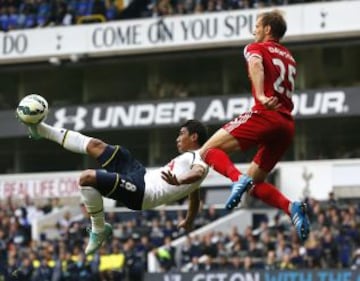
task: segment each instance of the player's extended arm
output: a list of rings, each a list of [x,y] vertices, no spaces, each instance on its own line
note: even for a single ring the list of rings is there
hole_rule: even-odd
[[[195,182],[199,180],[203,177],[206,172],[206,170],[203,166],[199,165],[194,165],[190,171],[177,177],[170,171],[162,171],[161,174],[162,179],[169,183],[173,185],[190,184]],[[191,231],[193,222],[199,210],[200,202],[199,190],[198,189],[189,194],[189,202],[188,209],[186,217],[183,221],[179,222],[178,227],[184,228],[187,231]]]
[[[199,165],[194,165],[190,171],[188,173],[182,174],[178,176],[178,180],[179,184],[190,184],[195,182],[199,180],[203,177],[206,172],[206,170],[203,166]]]
[[[187,231],[191,231],[193,224],[193,222],[195,218],[198,213],[200,206],[200,200],[199,189],[196,190],[189,194],[189,199],[188,210],[186,216],[186,217],[183,221],[179,222],[178,226],[179,228],[183,228]]]
[[[266,97],[264,91],[264,67],[261,58],[257,56],[254,56],[250,57],[248,62],[249,68],[249,73],[251,81],[255,91],[256,98],[268,109],[273,109],[271,110],[277,109],[280,105],[278,101],[278,98],[274,96],[270,97]]]

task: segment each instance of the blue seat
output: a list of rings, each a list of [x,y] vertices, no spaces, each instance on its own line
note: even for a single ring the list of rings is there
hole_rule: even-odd
[[[91,15],[92,13],[93,8],[94,4],[94,0],[86,0],[88,1],[87,14],[87,15]]]
[[[71,0],[67,2],[67,4],[68,10],[75,11],[77,11],[78,3],[79,2],[75,0]]]
[[[2,15],[0,15],[0,29],[4,31],[7,31],[9,27],[9,19],[8,15],[4,14]]]
[[[87,0],[80,0],[77,5],[76,12],[77,15],[79,16],[83,16],[87,15],[88,11],[88,4]]]
[[[28,14],[30,15],[26,15],[25,18],[24,24],[24,28],[31,28],[35,26],[36,26],[36,19],[34,14]]]
[[[17,14],[10,14],[8,17],[8,28],[11,29],[16,29],[18,27],[18,23],[19,15]]]
[[[45,26],[48,20],[48,16],[46,15],[37,15],[36,20],[37,25],[40,26]]]
[[[118,11],[116,7],[116,6],[113,5],[107,9],[106,12],[106,17],[108,21],[116,19],[118,15]]]
[[[50,12],[50,7],[49,3],[43,2],[38,6],[38,10],[37,15],[40,16],[47,16]]]

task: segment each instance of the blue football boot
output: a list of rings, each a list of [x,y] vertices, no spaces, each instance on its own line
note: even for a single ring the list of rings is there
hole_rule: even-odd
[[[239,180],[233,183],[231,187],[231,194],[226,202],[226,209],[231,210],[235,208],[241,201],[241,199],[244,193],[251,188],[254,184],[252,178],[244,174],[240,176]]]
[[[293,224],[294,225],[299,238],[302,242],[306,241],[309,235],[310,231],[310,222],[307,213],[307,206],[305,203],[301,202],[293,202],[291,203],[290,212],[291,220]]]

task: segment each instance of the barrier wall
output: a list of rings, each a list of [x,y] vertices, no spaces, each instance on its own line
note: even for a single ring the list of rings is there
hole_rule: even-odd
[[[278,173],[277,184],[286,195],[292,200],[301,199],[306,195],[319,200],[327,199],[330,191],[337,193],[341,189],[341,197],[352,197],[356,196],[360,197],[360,163],[360,159],[350,159],[348,160],[321,160],[307,161],[281,162],[275,167]],[[79,197],[79,193],[77,184],[79,172],[39,173],[0,175],[0,200],[10,197],[15,198],[23,198],[27,196],[39,199],[43,198],[66,197]],[[217,192],[213,187],[229,186],[230,181],[211,169],[202,186],[204,188],[209,187],[208,192]],[[238,168],[244,172],[247,168],[247,164],[237,164]],[[212,202],[213,204],[223,203],[222,197],[219,202]],[[106,203],[107,207],[112,205]]]
[[[154,274],[146,273],[145,276],[144,281],[360,281],[360,270],[353,271],[351,270],[325,270],[307,271],[303,270],[289,271],[247,271],[243,270],[241,271],[220,271],[206,272],[180,273],[176,272],[163,274],[161,273],[152,273]]]
[[[50,58],[70,60],[75,58],[133,54],[222,47],[247,44],[252,38],[257,15],[262,9],[245,9],[227,12],[209,13],[170,17],[108,22],[109,23],[81,25],[67,27],[37,28],[26,30],[18,30],[0,34],[0,64],[15,63],[22,63],[36,61],[46,61]],[[360,1],[335,1],[283,6],[276,7],[284,13],[288,26],[286,41],[316,41],[320,39],[330,39],[359,36],[360,24],[358,17],[360,6]]]

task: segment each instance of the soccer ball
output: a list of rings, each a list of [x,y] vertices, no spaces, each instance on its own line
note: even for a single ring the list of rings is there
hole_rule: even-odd
[[[35,94],[31,94],[26,96],[20,101],[16,110],[16,113],[18,117],[23,123],[28,124],[37,124],[44,120],[47,116],[48,112],[48,103],[45,98],[39,95]]]

